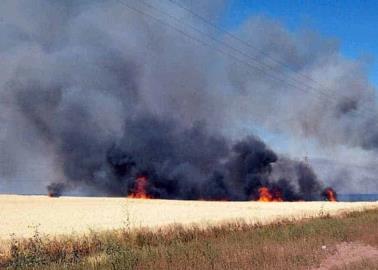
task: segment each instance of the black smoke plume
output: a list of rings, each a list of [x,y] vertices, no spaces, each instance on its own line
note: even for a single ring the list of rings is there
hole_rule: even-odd
[[[250,132],[257,126],[296,137],[307,136],[315,139],[324,147],[337,144],[365,149],[376,149],[378,129],[375,115],[364,117],[356,113],[372,103],[373,90],[368,83],[362,64],[348,61],[340,56],[336,43],[306,31],[294,35],[277,23],[262,17],[251,17],[234,33],[258,49],[240,48],[263,63],[273,56],[293,67],[299,73],[303,73],[332,89],[335,100],[330,104],[290,85],[272,80],[272,74],[284,71],[281,65],[273,65],[267,74],[228,57],[216,49],[226,49],[216,41],[205,47],[187,35],[203,40],[211,36],[236,46],[226,37],[200,23],[192,16],[167,1],[126,1],[129,6],[160,18],[180,28],[181,32],[134,11],[118,1],[89,1],[5,0],[0,2],[0,56],[2,69],[0,76],[0,192],[42,192],[47,187],[51,194],[72,194],[125,196],[134,190],[136,178],[142,175],[148,177],[147,191],[151,197],[173,199],[218,199],[243,200],[256,199],[258,188],[264,186],[281,193],[285,200],[318,200],[322,189],[316,175],[307,163],[290,159],[276,153]],[[227,1],[193,1],[193,10],[211,20],[218,18]],[[176,17],[182,24],[161,15],[160,9]],[[200,29],[206,36],[200,35],[186,24]],[[157,8],[149,7],[142,2],[147,2]],[[293,74],[284,74],[289,80]]]
[[[287,160],[297,169],[287,179],[283,178],[275,179],[272,174],[273,166],[278,160],[277,155],[271,150],[258,138],[250,136],[240,141],[233,143],[218,135],[211,135],[204,125],[196,124],[188,128],[183,127],[171,120],[143,116],[139,118],[128,119],[124,125],[124,136],[105,149],[105,146],[100,144],[92,145],[81,143],[71,148],[61,148],[59,155],[64,157],[66,169],[65,173],[69,176],[71,186],[89,186],[100,194],[116,196],[127,196],[135,189],[137,177],[144,176],[149,180],[145,191],[152,198],[193,200],[197,199],[214,200],[248,200],[257,199],[257,189],[263,186],[282,189],[284,200],[296,200],[300,199],[315,200],[319,199],[321,189],[313,170],[303,163]],[[63,185],[49,185],[50,189],[56,187],[54,194],[58,193]],[[67,140],[68,145],[73,140],[69,136]],[[290,185],[296,181],[297,188]],[[98,150],[104,147],[104,152]],[[97,150],[91,153],[91,148]],[[92,155],[98,155],[95,159]]]

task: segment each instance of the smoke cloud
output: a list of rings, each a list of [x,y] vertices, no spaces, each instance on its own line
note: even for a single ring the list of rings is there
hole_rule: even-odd
[[[156,11],[138,1],[124,1],[140,11],[165,20],[187,34],[198,38],[215,37],[222,43],[210,41],[208,47],[171,28],[129,8],[119,1],[47,1],[5,0],[0,3],[0,57],[2,65],[0,76],[0,192],[37,193],[47,186],[51,194],[65,192],[92,195],[127,195],[135,186],[135,179],[142,175],[148,177],[148,191],[153,197],[175,199],[225,199],[244,200],[257,198],[258,187],[265,186],[282,191],[285,200],[315,200],[320,198],[322,186],[315,173],[307,163],[277,154],[246,127],[259,126],[295,137],[310,137],[326,148],[336,144],[376,152],[378,145],[378,128],[375,89],[369,84],[364,63],[345,59],[340,55],[337,43],[308,31],[292,33],[279,24],[263,17],[251,17],[233,33],[250,43],[248,47],[205,26],[181,9],[163,1],[147,1]],[[267,73],[244,63],[226,56],[220,50],[230,53],[222,44],[229,44],[270,67]],[[213,21],[221,16],[227,1],[207,1],[206,5],[197,2],[190,8]],[[315,98],[316,94],[299,89],[315,81],[326,89],[332,98]],[[183,21],[182,26],[171,18],[158,14],[158,8]],[[270,58],[276,59],[294,68],[290,72]],[[296,82],[290,84],[274,79],[277,75]],[[193,26],[203,32],[204,36],[193,30]]]

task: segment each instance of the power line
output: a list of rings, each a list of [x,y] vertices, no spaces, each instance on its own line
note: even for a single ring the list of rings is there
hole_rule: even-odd
[[[259,48],[233,34],[232,33],[208,20],[204,17],[194,12],[190,9],[186,7],[178,2],[173,0],[166,0],[168,1],[189,13],[193,16],[197,18],[206,24],[211,26],[215,29],[221,33],[226,35],[252,49],[259,51],[259,53],[263,54],[270,60],[274,63],[281,66],[285,67],[288,71],[295,73],[295,75],[300,76],[315,83],[320,85],[322,89],[327,89],[327,88],[323,86],[318,82],[316,81],[311,77],[301,72],[299,72],[295,70],[289,65],[284,62],[274,58],[271,55],[267,54]]]
[[[284,62],[274,58],[270,55],[266,54],[259,48],[233,34],[232,33],[208,20],[204,17],[196,13],[182,4],[174,0],[166,0],[168,1],[189,13],[193,16],[197,18],[206,24],[211,26],[219,32],[228,36],[246,46],[250,48],[258,51],[266,56],[270,60],[274,63],[281,66],[295,74],[295,76],[301,77],[314,83],[320,87],[317,90],[322,92],[333,97],[337,97],[326,92],[323,92],[322,89],[329,91],[331,89],[326,87],[321,83],[317,81],[311,77],[307,75],[302,72],[295,70],[289,65]],[[341,97],[347,99],[350,101],[355,101],[347,96]],[[309,87],[314,88],[313,85]],[[360,109],[365,109],[364,107]]]
[[[173,29],[188,38],[195,41],[200,44],[209,47],[213,47],[212,45],[198,38],[192,36],[187,33],[183,30],[175,26],[170,24],[165,21],[154,16],[139,9],[129,5],[123,1],[119,0],[116,0],[119,2],[124,5],[131,10],[142,15],[150,17],[156,21]],[[254,66],[247,62],[226,51],[223,50],[216,47],[214,49],[216,50],[222,54],[232,58],[237,62],[241,63],[251,68],[260,70],[261,71],[267,74],[269,74],[260,66]],[[290,86],[291,86],[296,89],[302,90],[295,85],[281,78],[275,77],[274,79],[277,81],[283,82]],[[283,119],[282,122],[287,122],[292,121],[293,117],[295,116],[286,119]],[[148,5],[142,1],[139,2],[142,3],[146,5]],[[212,40],[216,41],[218,41],[213,38],[211,38]],[[254,75],[256,74],[252,73],[250,74]],[[256,64],[259,65],[258,61]],[[149,5],[150,7],[154,7],[150,5]]]
[[[244,57],[251,59],[255,64],[256,65],[252,66],[247,62],[243,60],[237,59],[240,63],[241,60],[245,65],[251,66],[250,67],[259,69],[264,72],[268,74],[265,68],[274,71],[272,66],[267,65],[267,64],[262,62],[241,50],[236,48],[225,42],[211,36],[207,36],[206,33],[191,25],[186,24],[191,28],[191,29],[207,38],[209,38],[216,43],[218,43],[229,49],[230,49],[238,53]],[[167,16],[181,23],[181,21],[176,17],[168,13],[157,8],[157,7],[145,2],[141,0],[140,2],[146,6],[154,10],[158,11]],[[322,92],[322,94],[328,97],[328,93]],[[294,80],[295,83],[304,83]],[[278,78],[282,81],[288,79],[286,78],[282,79]],[[313,89],[315,89],[312,87],[308,87]]]
[[[254,65],[239,58],[232,54],[217,47],[213,48],[224,55],[232,58],[238,62],[243,64],[251,68],[260,70],[261,71],[268,75],[273,75],[268,73],[266,69],[272,69],[272,67],[260,62],[251,56],[247,54],[241,50],[235,48],[230,45],[211,36],[206,36],[206,33],[191,25],[188,25],[192,30],[208,38],[216,43],[220,44],[227,48],[237,52],[240,55],[250,59],[254,61]],[[205,46],[212,47],[212,45],[194,36],[189,34],[184,30],[171,24],[166,21],[159,18],[149,13],[143,11],[135,7],[131,6],[123,1],[117,1],[124,5],[128,8],[133,11],[149,17],[160,23],[173,29],[185,36]],[[283,82],[292,87],[298,90],[305,91],[311,90],[316,93],[320,93],[322,96],[329,98],[325,101],[331,102],[336,97],[318,89],[307,85],[307,88],[301,88],[291,82],[288,81],[287,78],[277,77],[277,74],[272,74],[276,76],[274,77],[270,76],[277,81]],[[157,11],[169,17],[182,24],[180,20],[174,16],[166,12],[161,10],[154,6],[143,1],[138,1],[152,10]],[[295,83],[304,84],[304,82],[296,80],[297,79],[289,78]],[[360,111],[354,111],[355,114],[359,114],[363,112]]]
[[[152,15],[141,10],[126,4],[126,3],[120,0],[116,0],[121,3],[131,10],[133,11],[152,18],[158,22],[171,28],[172,28],[181,34],[192,40],[205,46],[211,47],[213,48],[212,44],[207,43],[204,41],[191,35],[190,35],[183,30],[164,21]],[[214,49],[223,54],[232,58],[238,62],[248,66],[254,69],[258,69],[266,73],[266,71],[262,68],[258,66],[254,66],[247,62],[231,54],[216,47]],[[285,80],[278,78],[274,78],[277,80],[282,82]],[[142,1],[139,2],[146,4]],[[291,86],[295,87],[295,85],[291,85]],[[212,39],[216,42],[217,40]],[[287,84],[290,85],[288,82]]]

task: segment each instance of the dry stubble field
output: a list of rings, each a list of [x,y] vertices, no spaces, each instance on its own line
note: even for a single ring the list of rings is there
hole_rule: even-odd
[[[42,234],[47,234],[51,236],[75,233],[79,234],[86,233],[92,230],[97,231],[116,229],[125,227],[132,228],[148,227],[155,228],[173,224],[189,225],[194,223],[202,225],[210,225],[242,219],[248,223],[269,223],[283,219],[299,219],[327,214],[334,215],[351,211],[378,208],[378,202],[361,202],[357,203],[331,202],[284,202],[274,203],[252,202],[225,202],[189,201],[147,200],[119,198],[96,198],[70,197],[50,198],[46,196],[26,196],[0,195],[0,240],[5,241],[9,240],[12,234],[16,237],[31,237],[37,229]]]

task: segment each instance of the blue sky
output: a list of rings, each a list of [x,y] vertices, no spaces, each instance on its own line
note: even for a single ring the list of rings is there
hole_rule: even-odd
[[[344,0],[335,0],[331,1],[321,0],[314,1],[286,0],[230,0],[225,18],[224,25],[231,28],[236,26],[243,22],[248,16],[256,14],[263,14],[281,22],[288,27],[293,30],[304,27],[313,29],[327,36],[333,37],[338,39],[340,43],[342,52],[346,57],[353,58],[364,57],[372,60],[372,65],[370,71],[370,77],[375,86],[378,88],[378,1]]]
[[[344,0],[311,0],[304,1],[296,0],[229,0],[229,4],[227,8],[226,14],[222,19],[221,25],[226,28],[231,29],[238,26],[251,15],[265,15],[273,19],[282,23],[291,30],[295,31],[304,28],[311,29],[331,38],[335,38],[339,41],[342,54],[349,58],[357,58],[362,57],[371,60],[370,77],[372,83],[378,88],[378,1]],[[284,134],[276,133],[272,133],[257,126],[251,127],[255,133],[259,135],[270,145],[277,151],[288,152],[291,146],[289,138]],[[304,153],[313,152],[317,145],[309,139],[302,142],[295,142],[301,147],[295,151]]]

